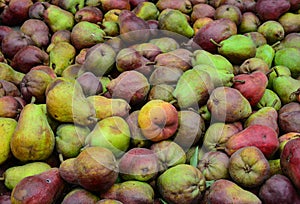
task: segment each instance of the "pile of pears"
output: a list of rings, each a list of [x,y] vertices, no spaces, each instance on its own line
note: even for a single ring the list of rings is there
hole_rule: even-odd
[[[0,3],[0,203],[9,204],[25,203],[66,204],[86,203],[139,204],[180,204],[209,203],[213,204],[242,203],[264,204],[271,203],[300,204],[300,0],[63,0],[7,0]]]

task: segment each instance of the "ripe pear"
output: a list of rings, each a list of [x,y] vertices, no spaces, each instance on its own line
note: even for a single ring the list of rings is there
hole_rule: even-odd
[[[18,160],[26,162],[27,161],[45,160],[52,154],[54,147],[55,143],[55,139],[54,134],[48,122],[47,117],[47,113],[44,104],[27,104],[22,110],[19,118],[18,123],[12,137],[10,145],[12,153]]]
[[[180,46],[178,42],[172,38],[170,37],[160,37],[162,38],[158,38],[152,39],[148,42],[151,43],[159,47],[162,52],[165,53],[179,48]]]
[[[103,119],[99,121],[89,135],[86,137],[85,144],[88,147],[103,147],[109,149],[117,158],[123,155],[128,148],[129,148],[130,140],[130,130],[126,120],[118,116],[112,116]]]
[[[81,125],[90,125],[95,123],[95,111],[93,107],[90,103],[86,98],[79,83],[76,80],[59,77],[57,79],[52,81],[48,86],[46,93],[46,101],[47,111],[51,117],[60,122],[69,122]]]
[[[289,12],[287,12],[281,16],[278,20],[278,21],[283,27],[286,34],[295,32],[296,33],[300,31],[300,25],[299,21],[300,17],[299,12],[298,14]]]
[[[7,188],[12,190],[23,178],[41,173],[45,171],[50,169],[51,167],[50,165],[44,162],[32,162],[19,166],[14,166],[9,168],[4,172],[3,176],[5,180],[4,183]]]
[[[74,14],[79,10],[85,6],[85,1],[83,0],[60,0],[58,4],[59,7],[72,13],[73,14]]]
[[[271,45],[283,39],[285,35],[285,32],[283,27],[279,22],[271,20],[269,20],[260,25],[257,30],[260,33],[264,35],[268,43],[269,44]]]
[[[300,80],[295,79],[289,76],[279,76],[274,79],[273,80],[273,91],[278,95],[281,100],[282,104],[286,104],[295,101],[297,101],[296,95],[294,94],[293,93],[297,91],[300,85]]]
[[[291,72],[291,76],[294,78],[296,78],[300,76],[300,49],[298,48],[283,48],[283,49],[276,51],[274,59],[274,65],[281,65],[285,66],[289,68]]]
[[[267,63],[267,64],[270,69],[273,64],[273,60],[275,55],[275,50],[272,45],[267,44],[263,44],[263,45],[258,46],[256,50],[256,53],[255,58],[259,58],[263,60]]]
[[[0,78],[1,80],[5,80],[14,83],[15,85],[19,85],[25,75],[25,74],[14,70],[10,65],[6,63],[0,62]]]
[[[238,27],[238,31],[241,33],[256,32],[258,28],[261,23],[258,17],[252,12],[244,12],[242,15],[241,22]]]
[[[65,195],[62,201],[62,204],[66,204],[79,203],[99,203],[96,201],[98,201],[101,199],[93,193],[89,191],[79,187],[73,189]]]
[[[278,111],[281,107],[281,101],[279,97],[275,92],[270,89],[266,89],[263,96],[262,96],[261,100],[257,103],[255,107],[260,109],[264,107],[272,107],[276,110]]]
[[[1,138],[0,142],[2,149],[1,147],[0,154],[0,165],[4,163],[10,156],[11,151],[10,144],[13,133],[14,132],[17,125],[17,121],[14,119],[1,117],[0,120],[0,134],[2,135]]]
[[[146,1],[139,4],[133,9],[133,11],[136,15],[138,17],[143,19],[147,21],[148,20],[155,20],[157,19],[159,15],[159,11],[156,5],[152,2],[150,2]]]
[[[189,0],[185,1],[164,0],[159,0],[158,2],[157,0],[156,7],[161,11],[167,9],[175,9],[181,11],[183,13],[187,14],[191,12],[193,8],[193,7],[190,1]]]

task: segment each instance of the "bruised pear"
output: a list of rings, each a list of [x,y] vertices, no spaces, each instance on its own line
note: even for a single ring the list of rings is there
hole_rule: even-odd
[[[42,203],[48,204],[55,203],[62,195],[66,184],[62,178],[60,177],[58,168],[52,168],[48,170],[39,174],[27,177],[21,180],[16,186],[13,190],[11,194],[11,202],[14,203],[37,203],[35,204]]]

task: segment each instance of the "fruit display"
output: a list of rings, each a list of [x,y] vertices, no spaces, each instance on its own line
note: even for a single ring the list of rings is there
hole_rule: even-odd
[[[271,204],[275,203],[300,204],[300,0],[1,0],[0,5],[0,204],[7,204],[106,204]]]

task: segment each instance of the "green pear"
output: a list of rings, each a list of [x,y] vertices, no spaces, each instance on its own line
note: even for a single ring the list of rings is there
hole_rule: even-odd
[[[282,25],[279,22],[271,20],[268,20],[259,26],[257,31],[265,36],[266,40],[267,40],[268,44],[273,44],[283,39],[285,35],[284,29]]]
[[[233,35],[217,44],[219,54],[220,54],[227,58],[231,63],[236,64],[240,64],[247,59],[255,56],[256,52],[256,46],[253,41],[249,38],[245,36],[240,34],[235,34],[237,35]]]
[[[50,67],[52,67],[57,75],[60,76],[64,70],[65,69],[70,65],[72,64],[75,58],[76,54],[76,50],[72,44],[67,42],[59,42],[54,45],[54,46],[50,51],[49,55]]]
[[[264,93],[264,94],[261,99],[256,106],[256,108],[260,109],[264,107],[272,107],[278,111],[280,110],[281,106],[282,106],[281,101],[278,95],[273,91],[269,89],[266,89]]]
[[[191,107],[198,109],[198,105],[200,106],[204,105],[207,101],[210,93],[214,88],[214,85],[212,80],[207,72],[197,69],[193,69],[186,70],[180,77],[173,93],[173,95],[177,100],[178,106],[182,109],[189,108],[193,108]]]
[[[256,15],[252,12],[244,12],[242,15],[241,22],[239,26],[238,27],[239,32],[241,33],[256,32],[261,22],[260,21],[257,15]]]
[[[74,15],[70,12],[61,8],[60,7],[53,4],[45,4],[48,6],[45,10],[43,14],[43,16],[44,20],[49,27],[53,33],[59,30],[71,30],[73,27],[75,22],[74,17]]]
[[[35,175],[46,171],[50,169],[51,167],[50,165],[44,162],[32,162],[19,166],[14,166],[9,168],[4,172],[3,176],[5,180],[4,181],[5,186],[9,189],[12,190],[22,179],[26,177]]]
[[[275,55],[275,51],[273,47],[268,44],[263,44],[265,45],[262,45],[256,48],[256,53],[255,57],[258,58],[262,59],[263,60],[268,64],[269,68],[272,66],[273,60]]]
[[[274,59],[274,65],[281,65],[285,66],[289,68],[291,72],[291,76],[294,78],[296,78],[300,76],[300,49],[296,48],[283,48],[283,49],[276,51]]]
[[[268,83],[267,88],[272,89],[273,89],[273,81],[276,77],[284,75],[289,76],[291,76],[291,72],[289,68],[285,66],[279,65],[272,67],[269,72],[267,76],[268,76]]]
[[[52,153],[54,149],[55,143],[55,139],[54,134],[48,122],[46,112],[43,104],[26,104],[22,110],[15,130],[11,139],[10,147],[14,157],[21,161],[25,162],[30,161],[44,160],[48,158]]]
[[[4,163],[9,157],[11,152],[10,143],[11,139],[17,125],[17,121],[15,119],[9,118],[0,117],[0,132],[1,136],[0,145],[1,146],[0,153],[0,165]]]
[[[178,42],[174,39],[169,37],[160,37],[162,38],[158,38],[152,39],[148,42],[151,43],[159,47],[162,52],[164,53],[172,51],[178,49],[180,46]]]
[[[25,74],[14,70],[9,64],[2,62],[0,62],[0,78],[1,80],[5,80],[14,83],[15,85],[19,85],[20,84],[22,80],[25,75]]]
[[[72,13],[73,14],[74,14],[79,10],[85,6],[85,0],[61,0],[63,1],[59,1],[59,5],[58,5],[59,7]]]
[[[163,30],[166,30],[177,33],[184,36],[188,38],[190,38],[194,35],[194,31],[192,27],[189,24],[185,15],[178,10],[175,10],[171,9],[167,11],[165,12],[167,13],[162,12],[160,15],[159,20],[159,28]]]
[[[47,111],[51,117],[60,122],[71,123],[82,125],[90,125],[95,123],[95,111],[92,105],[86,98],[79,83],[76,80],[69,78],[58,77],[49,84],[46,93],[46,101]]]
[[[86,21],[81,21],[76,24],[72,29],[71,34],[71,41],[72,45],[77,49],[75,50],[80,50],[84,48],[88,48],[93,46],[95,44],[104,42],[104,36],[106,35],[105,31],[101,29],[101,28],[98,24]]]
[[[103,147],[108,149],[118,158],[122,156],[129,147],[130,141],[130,130],[128,125],[126,121],[122,118],[118,116],[111,116],[113,117],[108,117],[99,121],[91,132],[87,137],[85,141],[85,144],[87,147],[92,146],[96,146]]]
[[[104,31],[106,36],[114,37],[119,35],[120,34],[119,27],[118,23],[117,22],[109,21],[104,21],[100,26],[103,30]]]
[[[215,88],[218,87],[222,86],[226,86],[230,87],[234,84],[233,83],[234,74],[229,72],[229,71],[220,70],[211,66],[203,64],[199,64],[201,65],[194,66],[193,69],[197,69],[202,70],[208,73],[210,77],[213,82]]]
[[[138,17],[143,19],[147,21],[148,20],[157,20],[158,17],[160,12],[159,11],[155,4],[151,2],[140,2],[133,10],[133,11],[136,15]]]
[[[295,79],[290,76],[288,76],[282,75],[284,76],[279,76],[274,79],[273,80],[273,91],[278,95],[281,100],[282,104],[286,104],[295,101],[297,101],[296,96],[296,95],[292,93],[296,92],[299,89],[300,85],[300,80]]]
[[[81,149],[84,145],[86,136],[90,133],[90,129],[88,127],[71,124],[62,124],[57,127],[55,140],[56,138],[56,148],[57,152],[61,154],[64,158],[71,158],[75,157],[79,154]]]
[[[195,66],[201,64],[206,64],[211,66],[219,70],[223,70],[229,72],[229,73],[233,73],[233,66],[226,58],[221,55],[217,54],[212,54],[209,52],[205,50],[198,50],[194,51],[192,59],[192,66]]]

